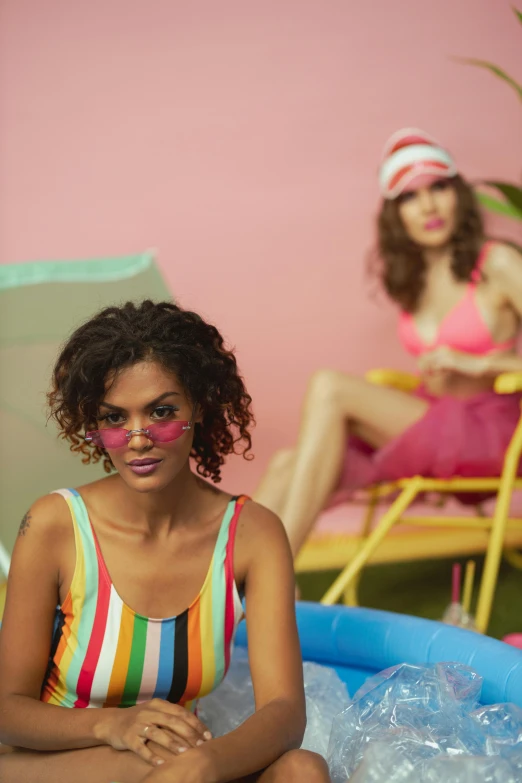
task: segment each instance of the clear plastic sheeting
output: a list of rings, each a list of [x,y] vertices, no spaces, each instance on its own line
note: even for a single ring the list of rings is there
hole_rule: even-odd
[[[395,748],[383,743],[376,742],[369,745],[360,764],[355,773],[350,779],[350,783],[412,783],[414,770],[414,765]]]
[[[398,665],[370,678],[355,695],[352,703],[333,720],[327,758],[334,783],[345,783],[349,779],[366,783],[395,782],[419,783],[423,781],[466,783],[470,780],[508,783],[512,780],[522,783],[522,711],[514,705],[479,706],[482,678],[469,667],[456,663],[443,663],[430,666]],[[485,759],[466,757],[490,757]]]
[[[345,686],[333,669],[313,663],[304,663],[304,675],[308,724],[302,747],[319,753],[327,758],[333,783],[477,783],[522,783],[522,709],[513,704],[480,705],[482,678],[471,668],[459,663],[438,663],[431,666],[400,664],[369,678],[350,701]],[[212,694],[199,702],[198,715],[217,737],[228,733],[245,721],[254,711],[254,698],[246,650],[239,648],[235,653],[228,675],[222,685]]]
[[[499,755],[508,761],[515,771],[518,780],[522,781],[522,709],[513,704],[499,704],[479,708],[473,714],[473,718],[481,727],[485,735],[485,751],[488,756]]]
[[[326,757],[331,728],[334,717],[345,709],[350,702],[346,687],[333,669],[313,663],[304,663],[304,675],[307,717],[307,726],[302,747],[316,752]],[[239,648],[235,653],[228,673],[222,685],[214,692],[199,702],[198,709],[198,716],[209,728],[215,736],[221,736],[235,729],[254,713],[254,698],[247,654],[245,650]]]
[[[425,769],[422,779],[423,783],[520,783],[521,778],[515,776],[507,761],[494,757],[467,757],[451,758],[446,756],[433,759]]]
[[[222,736],[234,730],[253,714],[255,707],[247,654],[246,650],[241,649],[236,651],[225,679],[221,685],[208,696],[200,700],[198,704],[198,716],[208,727],[215,737]]]
[[[516,777],[508,762],[497,757],[439,756],[424,762],[420,765],[415,765],[394,747],[381,743],[373,743],[368,747],[363,760],[355,773],[350,779],[350,783],[519,783],[520,778]]]
[[[331,729],[335,716],[347,708],[349,697],[346,687],[333,669],[314,663],[305,662],[304,667],[304,676],[307,718],[307,726],[301,748],[321,754],[326,758],[327,754]]]

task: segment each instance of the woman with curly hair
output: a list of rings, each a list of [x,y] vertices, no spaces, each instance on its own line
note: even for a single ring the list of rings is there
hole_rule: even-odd
[[[520,395],[497,395],[493,389],[495,377],[504,371],[522,370],[522,360],[515,352],[522,311],[522,257],[516,249],[503,243],[486,241],[481,217],[472,189],[458,173],[451,155],[430,136],[417,129],[405,129],[394,134],[386,145],[380,169],[380,183],[383,199],[377,224],[379,275],[388,297],[400,307],[399,334],[405,348],[416,357],[422,387],[414,394],[371,384],[359,377],[332,370],[320,370],[313,375],[305,399],[298,446],[275,454],[254,498],[281,516],[296,555],[322,508],[350,497],[353,490],[378,482],[408,477],[418,474],[435,477],[499,475],[504,454],[520,414]]]
[[[292,558],[283,526],[273,513],[242,496],[233,497],[215,487],[226,456],[237,450],[248,457],[251,444],[252,406],[232,352],[225,347],[219,331],[196,314],[169,303],[144,302],[105,309],[75,331],[64,346],[54,369],[49,404],[62,435],[85,462],[102,461],[108,476],[76,489],[60,490],[37,500],[23,519],[13,557],[0,644],[0,762],[1,783],[54,783],[59,780],[81,783],[216,783],[220,781],[329,781],[325,761],[314,754],[299,749],[306,723],[302,671],[295,617]],[[197,700],[217,687],[227,672],[235,631],[242,614],[242,596],[246,597],[250,660],[257,712],[229,735],[214,739],[196,715]]]

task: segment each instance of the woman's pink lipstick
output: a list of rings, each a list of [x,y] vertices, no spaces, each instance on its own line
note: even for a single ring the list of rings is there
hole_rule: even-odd
[[[151,473],[155,470],[162,460],[149,458],[139,460],[134,460],[127,464],[134,473],[138,475],[147,475]]]
[[[440,229],[444,227],[444,220],[443,220],[439,218],[434,218],[426,222],[424,226],[425,230],[435,230]]]

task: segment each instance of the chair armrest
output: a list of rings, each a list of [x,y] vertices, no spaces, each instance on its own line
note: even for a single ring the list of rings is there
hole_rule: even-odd
[[[420,385],[421,381],[419,377],[411,373],[390,369],[377,369],[366,372],[365,379],[372,384],[390,387],[406,392],[414,392]],[[522,381],[522,373],[521,375],[521,383]]]
[[[498,376],[495,381],[494,388],[498,394],[511,394],[522,390],[522,372],[506,372]]]

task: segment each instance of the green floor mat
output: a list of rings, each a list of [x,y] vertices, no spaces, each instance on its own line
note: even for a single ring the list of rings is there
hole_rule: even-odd
[[[361,606],[385,610],[438,620],[450,601],[452,560],[432,560],[390,565],[369,566],[363,572],[359,589],[359,602]],[[501,567],[488,634],[498,639],[511,632],[522,632],[522,572],[504,562]],[[304,600],[319,600],[336,576],[337,572],[329,572],[298,574],[298,582]],[[475,557],[477,565],[473,606],[476,600],[484,559]],[[464,570],[466,559],[460,560]]]

